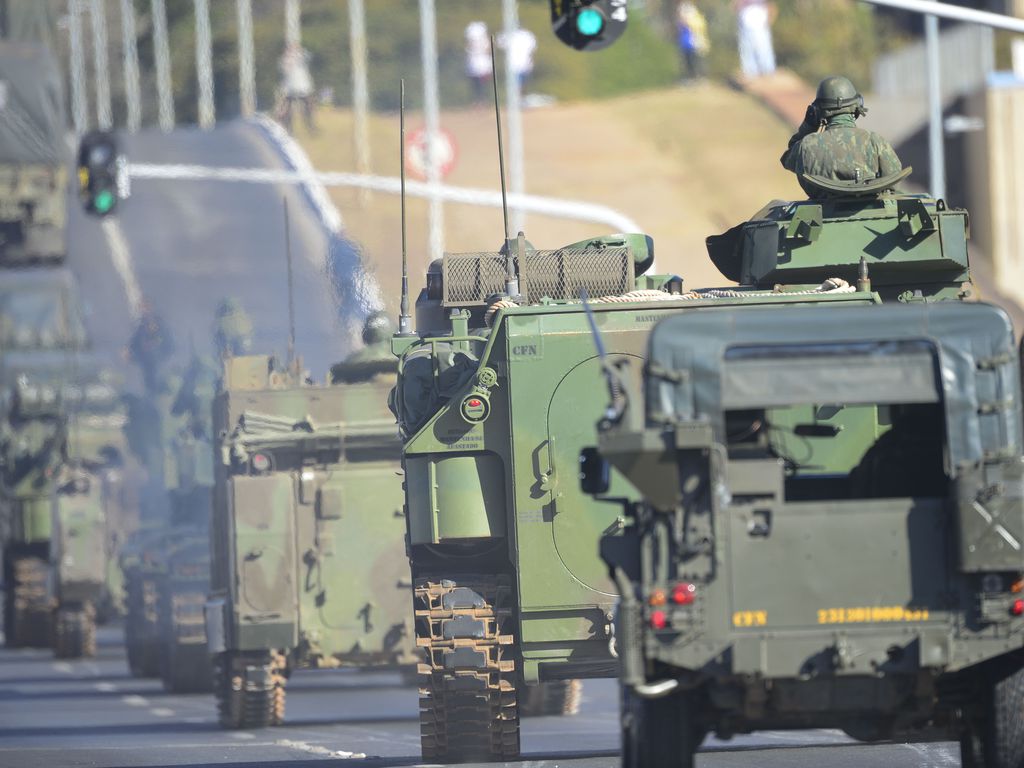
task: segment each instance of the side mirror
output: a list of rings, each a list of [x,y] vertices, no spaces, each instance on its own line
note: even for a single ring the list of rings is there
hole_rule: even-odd
[[[601,455],[596,447],[587,447],[582,450],[579,457],[579,471],[580,487],[583,492],[589,495],[600,495],[608,492],[610,485],[610,476],[611,468],[609,462]]]

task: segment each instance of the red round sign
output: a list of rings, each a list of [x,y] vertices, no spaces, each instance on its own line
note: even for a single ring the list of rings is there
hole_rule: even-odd
[[[428,134],[426,128],[418,128],[407,135],[405,151],[406,168],[413,175],[423,180],[427,180],[427,158]],[[441,179],[446,178],[456,164],[457,154],[456,144],[452,135],[443,129],[439,129],[436,134],[432,148],[432,153],[439,170]]]

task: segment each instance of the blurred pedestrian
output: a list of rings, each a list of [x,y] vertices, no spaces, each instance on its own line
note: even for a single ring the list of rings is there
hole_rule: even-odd
[[[511,68],[519,83],[521,93],[525,90],[534,68],[534,61],[533,57],[537,47],[537,41],[535,35],[528,30],[521,27],[509,33],[503,33],[498,40],[499,46],[506,52]]]
[[[775,71],[776,65],[771,32],[771,26],[774,20],[775,7],[765,0],[736,0],[735,5],[737,14],[739,55],[742,74],[747,78],[754,78],[771,74]]]
[[[297,105],[301,105],[307,128],[311,132],[315,132],[313,113],[315,88],[309,68],[310,53],[297,43],[288,43],[279,60],[280,90],[279,119],[288,131],[292,132],[293,111]]]
[[[707,23],[704,16],[694,3],[688,0],[679,3],[677,14],[677,40],[683,62],[683,80],[696,80],[702,78],[705,73],[704,60],[710,47],[707,32]]]
[[[481,21],[473,21],[468,24],[465,30],[465,66],[466,74],[469,79],[474,103],[481,104],[486,101],[488,83],[492,75],[490,43],[486,24]]]

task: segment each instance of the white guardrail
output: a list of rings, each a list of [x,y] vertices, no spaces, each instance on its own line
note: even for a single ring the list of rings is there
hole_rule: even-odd
[[[131,180],[200,181],[215,181],[233,183],[302,184],[312,177],[325,186],[341,186],[400,195],[401,183],[399,178],[339,172],[300,173],[295,171],[251,168],[215,167],[201,165],[173,164],[128,163],[125,169]],[[636,222],[624,214],[604,205],[525,194],[508,194],[508,208],[527,212],[602,224],[619,233],[637,233],[643,231]],[[447,202],[498,208],[502,206],[501,191],[440,185],[435,188],[424,182],[406,181],[406,191],[409,196],[428,198],[432,196]]]

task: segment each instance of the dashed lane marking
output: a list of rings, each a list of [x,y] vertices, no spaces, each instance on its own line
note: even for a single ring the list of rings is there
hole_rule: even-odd
[[[233,738],[237,740],[251,740],[255,738],[254,734],[246,732],[234,732],[229,735]]]
[[[115,692],[118,688],[113,683],[107,682],[99,682],[94,684],[94,688],[98,691],[107,693],[111,692]]]
[[[104,218],[101,225],[109,246],[112,262],[122,282],[129,308],[134,319],[138,317],[142,308],[143,295],[135,273],[132,257],[122,230],[117,220],[112,218]]]
[[[59,672],[71,674],[72,670],[72,666],[66,662],[55,662],[50,665],[54,670]]]
[[[167,708],[159,707],[149,709],[150,714],[159,717],[171,717],[175,715],[175,711],[171,709]]]
[[[319,745],[312,744],[305,742],[286,739],[279,739],[274,743],[279,746],[300,751],[309,754],[340,759],[366,759],[365,753],[359,753],[342,750],[335,750]]]
[[[130,706],[144,707],[149,705],[149,701],[144,697],[137,695],[126,695],[121,697],[122,702]]]

